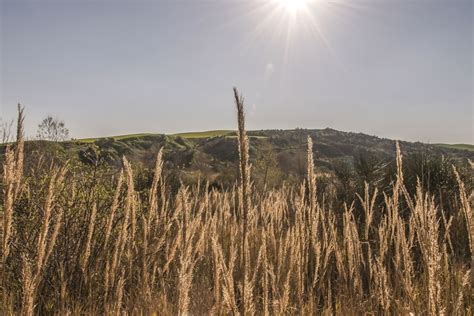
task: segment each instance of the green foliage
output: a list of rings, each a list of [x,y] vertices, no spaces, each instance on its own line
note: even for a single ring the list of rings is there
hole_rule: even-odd
[[[468,144],[435,144],[436,146],[448,148],[453,149],[465,150],[470,151],[474,151],[474,145]]]
[[[250,145],[250,162],[255,173],[253,181],[259,186],[266,184],[272,187],[280,185],[284,182],[291,183],[299,181],[305,177],[306,169],[306,138],[309,134],[314,140],[314,155],[316,165],[319,171],[331,174],[334,181],[345,187],[358,192],[363,189],[365,180],[371,184],[381,181],[388,163],[393,160],[393,141],[363,134],[342,132],[331,129],[313,130],[297,129],[295,130],[271,130],[249,131]],[[60,143],[42,142],[26,142],[26,153],[40,149],[43,154],[52,158],[66,160],[84,160],[83,154],[92,147],[99,151],[103,160],[112,167],[118,169],[122,164],[121,160],[124,155],[136,165],[148,168],[153,167],[156,151],[164,146],[164,158],[167,170],[176,170],[184,182],[191,182],[199,177],[212,183],[216,181],[228,188],[232,183],[231,179],[237,172],[237,153],[235,132],[228,130],[210,131],[169,135],[155,134],[135,134],[110,137],[85,139]],[[428,156],[446,156],[456,163],[468,158],[474,161],[474,152],[415,143],[402,143],[405,153],[424,153]],[[348,168],[355,174],[348,180],[341,173],[347,172],[342,168]]]

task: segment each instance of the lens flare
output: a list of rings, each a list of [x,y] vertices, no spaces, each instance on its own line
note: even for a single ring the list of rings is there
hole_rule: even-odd
[[[298,11],[306,10],[308,5],[311,0],[275,0],[279,6],[285,10],[289,13],[294,14],[300,12]]]

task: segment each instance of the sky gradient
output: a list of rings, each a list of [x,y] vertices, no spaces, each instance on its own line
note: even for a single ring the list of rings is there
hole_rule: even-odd
[[[14,118],[17,103],[21,102],[26,108],[27,136],[34,137],[41,118],[50,115],[64,120],[73,138],[104,136],[137,133],[166,133],[220,129],[236,129],[232,87],[236,85],[245,97],[248,129],[331,128],[411,141],[458,143],[474,143],[473,126],[473,0],[331,0],[315,0],[308,5],[308,10],[292,14],[279,7],[274,0],[208,1],[77,1],[73,0],[51,1],[0,0],[0,85],[1,117],[4,121]]]

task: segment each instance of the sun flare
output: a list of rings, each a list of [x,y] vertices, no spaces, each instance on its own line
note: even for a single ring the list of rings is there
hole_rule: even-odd
[[[306,10],[308,6],[309,2],[311,2],[311,0],[275,0],[281,8],[292,14],[298,13],[299,11]]]

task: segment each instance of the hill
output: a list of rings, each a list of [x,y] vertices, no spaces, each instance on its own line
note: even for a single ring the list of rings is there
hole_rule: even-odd
[[[170,173],[178,173],[181,180],[191,182],[199,178],[221,183],[229,183],[236,178],[238,154],[235,131],[227,130],[182,133],[169,135],[159,134],[141,134],[123,135],[112,137],[83,139],[59,143],[31,141],[27,143],[26,150],[54,153],[53,157],[62,157],[66,159],[79,160],[84,163],[93,164],[101,162],[119,168],[124,155],[138,167],[150,168],[153,164],[159,149],[164,146],[165,169]],[[316,166],[321,173],[333,171],[335,165],[345,164],[349,167],[361,159],[369,161],[373,164],[382,165],[395,156],[395,142],[389,139],[381,138],[360,133],[344,132],[326,128],[327,129],[264,130],[248,132],[250,140],[250,157],[256,181],[273,182],[290,181],[305,175],[306,167],[306,142],[309,135],[314,141],[314,154]],[[400,142],[404,155],[419,155],[443,157],[459,161],[474,160],[474,152],[471,145],[431,145],[415,142]]]
[[[468,144],[435,144],[436,146],[448,148],[455,149],[463,150],[474,151],[474,145]]]

